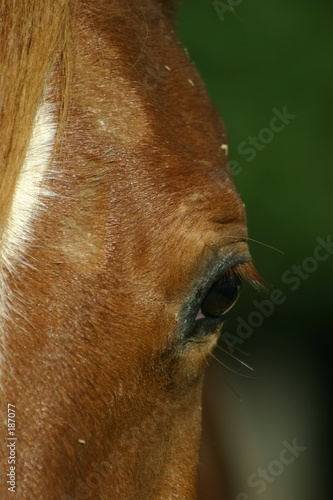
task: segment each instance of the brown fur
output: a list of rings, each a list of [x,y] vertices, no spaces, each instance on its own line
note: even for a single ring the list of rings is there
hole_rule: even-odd
[[[203,84],[174,35],[171,15],[172,3],[154,0],[45,2],[41,0],[1,1],[1,52],[5,62],[1,74],[1,155],[0,222],[5,226],[36,111],[46,84],[51,83],[50,99],[67,109],[54,154],[52,169],[57,171],[49,185],[58,196],[48,199],[47,210],[38,217],[23,263],[17,263],[15,274],[6,277],[13,301],[10,318],[6,317],[3,348],[2,411],[6,412],[7,403],[15,403],[17,415],[17,498],[57,500],[88,498],[121,500],[195,498],[196,474],[200,436],[202,378],[207,357],[215,343],[218,334],[185,343],[180,334],[182,306],[195,290],[212,261],[233,257],[237,272],[256,278],[248,256],[244,210],[232,183],[221,144],[226,142],[225,129],[207,97]],[[1,499],[6,497],[6,427],[1,428]]]

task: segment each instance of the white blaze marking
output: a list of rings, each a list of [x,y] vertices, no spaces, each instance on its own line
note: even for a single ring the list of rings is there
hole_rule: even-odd
[[[44,185],[44,181],[51,158],[55,141],[57,125],[54,121],[54,106],[44,101],[38,109],[35,118],[32,133],[14,193],[13,200],[7,225],[3,235],[2,247],[0,257],[0,339],[1,349],[5,354],[5,343],[3,338],[5,334],[4,319],[9,317],[9,309],[14,307],[12,292],[6,284],[6,275],[9,271],[11,276],[15,276],[15,266],[18,261],[24,262],[24,252],[27,244],[32,238],[33,224],[36,220],[39,210],[43,208],[43,199],[53,195]]]
[[[54,110],[52,105],[45,101],[37,110],[32,133],[27,150],[26,155],[18,180],[15,190],[10,215],[4,236],[3,249],[1,257],[2,261],[7,268],[11,270],[16,261],[21,257],[27,242],[31,239],[32,229],[32,225],[37,216],[39,209],[43,207],[43,198],[52,194],[43,184],[47,168],[49,164],[53,150],[57,126],[54,122]]]

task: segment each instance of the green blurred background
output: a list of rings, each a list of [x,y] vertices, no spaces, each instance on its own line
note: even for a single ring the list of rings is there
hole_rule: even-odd
[[[229,454],[227,459],[238,473],[230,473],[234,499],[243,500],[238,493],[246,491],[251,499],[303,500],[332,499],[332,491],[329,486],[331,443],[330,369],[332,364],[332,310],[333,254],[326,260],[315,265],[311,259],[319,236],[324,240],[333,233],[332,193],[333,183],[332,155],[333,23],[333,4],[327,0],[316,2],[293,0],[228,0],[217,2],[206,0],[181,0],[178,15],[178,30],[183,42],[206,84],[208,92],[226,124],[230,140],[229,157],[233,165],[235,183],[246,205],[250,237],[283,252],[279,252],[254,242],[250,242],[251,253],[257,266],[271,289],[280,288],[286,298],[240,347],[251,356],[240,353],[241,358],[255,367],[256,378],[247,378],[235,374],[212,361],[210,382],[214,387],[219,414],[220,444]],[[261,494],[247,484],[248,476],[278,458],[284,440],[294,441],[307,449],[268,484],[265,492]],[[252,301],[268,299],[244,287],[240,302],[225,326],[225,331],[236,333],[239,316],[245,320],[256,308]],[[288,114],[296,115],[281,131],[270,134],[261,130],[268,127],[276,109],[282,112],[286,106]],[[288,269],[292,274],[294,265],[301,266],[302,277],[295,291],[281,279]],[[220,350],[215,354],[225,364],[245,375],[250,373]],[[262,138],[254,159],[244,150],[250,136]],[[226,378],[241,395],[242,402],[226,389]],[[306,272],[303,267],[312,266],[311,272]]]

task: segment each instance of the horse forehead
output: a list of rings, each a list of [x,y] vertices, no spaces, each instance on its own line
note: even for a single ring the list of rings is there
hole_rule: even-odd
[[[219,148],[226,140],[224,127],[208,98],[200,77],[177,40],[169,17],[160,12],[161,7],[151,8],[156,2],[149,2],[149,9],[145,10],[146,4],[139,8],[134,1],[130,17],[127,10],[120,8],[104,18],[103,22],[95,20],[93,25],[86,24],[80,32],[77,49],[78,53],[76,64],[77,79],[76,106],[81,112],[75,113],[82,124],[82,115],[86,116],[92,128],[102,137],[107,139],[113,148],[130,150],[142,145],[148,145],[151,156],[155,151],[164,152],[170,157],[174,156],[183,157],[186,151],[189,157],[212,161],[219,155]]]
[[[73,194],[70,204],[78,206],[71,220],[65,213],[63,223],[67,231],[65,241],[61,240],[68,253],[89,261],[93,251],[100,255],[103,245],[99,240],[123,238],[123,230],[130,228],[137,234],[131,224],[139,225],[141,239],[144,225],[160,224],[167,213],[175,215],[170,217],[173,232],[180,233],[179,221],[186,219],[190,224],[189,231],[197,235],[205,232],[209,219],[223,222],[233,217],[244,222],[244,213],[227,168],[227,156],[221,147],[226,141],[224,128],[208,97],[198,74],[175,37],[170,20],[157,9],[155,13],[141,11],[134,2],[132,16],[124,15],[124,9],[88,21],[84,19],[77,38],[74,85],[70,100],[70,114],[60,158],[81,181],[72,188]],[[109,217],[117,228],[115,233],[104,235],[104,222]],[[77,228],[88,235],[83,248],[77,235]],[[98,209],[93,200],[98,200]],[[101,223],[95,228],[97,219]]]

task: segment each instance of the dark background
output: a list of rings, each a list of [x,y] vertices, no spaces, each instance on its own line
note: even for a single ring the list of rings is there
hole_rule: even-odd
[[[323,0],[315,2],[296,0],[229,0],[235,11],[228,10],[228,0],[217,3],[209,0],[181,0],[178,15],[178,30],[183,42],[206,84],[208,92],[226,124],[230,140],[229,157],[233,165],[235,183],[246,205],[250,238],[279,249],[282,253],[251,241],[250,248],[255,264],[271,289],[280,288],[285,299],[239,347],[251,356],[239,352],[239,357],[254,366],[256,378],[244,378],[252,373],[219,349],[215,354],[221,362],[243,375],[237,375],[212,359],[209,381],[218,417],[218,446],[226,453],[233,498],[243,500],[240,492],[246,492],[251,500],[324,500],[332,498],[329,482],[331,447],[331,385],[333,304],[332,300],[333,254],[324,262],[311,261],[318,237],[324,239],[333,234],[332,196],[333,180],[332,157],[333,19],[331,2]],[[286,465],[261,495],[247,483],[248,477],[278,459],[285,440],[291,444],[295,438],[298,446],[306,447],[291,465]],[[259,294],[244,286],[240,301],[225,325],[225,331],[236,334],[240,316],[246,322],[251,313],[257,309],[253,302],[269,299],[269,295]],[[261,130],[268,127],[276,109],[282,112],[285,106],[289,114],[296,115],[281,131],[271,134]],[[289,276],[295,273],[293,266],[301,266],[302,275],[295,290],[281,277],[289,270]],[[245,150],[250,136],[263,138],[254,159]],[[242,402],[228,387],[229,382],[240,395]],[[313,266],[310,273],[303,267]],[[221,347],[228,351],[222,340]]]

